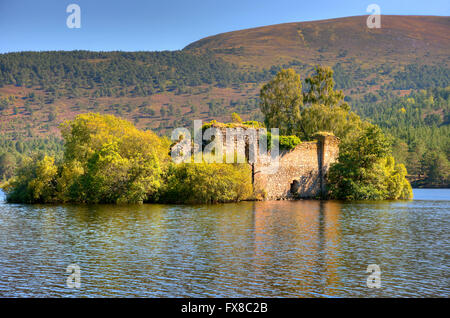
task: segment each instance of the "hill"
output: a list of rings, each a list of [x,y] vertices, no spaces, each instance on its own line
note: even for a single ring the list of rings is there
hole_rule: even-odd
[[[205,38],[188,45],[184,50],[190,51],[198,49],[202,50],[209,49],[228,60],[243,65],[250,65],[267,66],[286,63],[296,59],[308,64],[319,63],[333,64],[337,62],[353,59],[368,63],[404,63],[427,62],[434,63],[444,61],[448,62],[448,57],[450,42],[450,18],[433,16],[400,16],[382,15],[380,29],[369,29],[366,25],[367,16],[359,16],[308,22],[289,23],[255,28],[225,33]]]

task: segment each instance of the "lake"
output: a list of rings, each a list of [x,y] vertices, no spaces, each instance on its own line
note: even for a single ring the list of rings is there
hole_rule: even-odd
[[[332,201],[279,201],[210,205],[143,205],[129,206],[21,205],[4,203],[4,194],[0,194],[0,295],[4,297],[432,297],[450,297],[449,239],[450,225],[450,189],[414,189],[414,201],[344,203]],[[79,289],[66,287],[67,267],[70,263],[78,265],[81,271],[81,285]],[[380,269],[380,288],[367,288],[368,264],[377,264]]]

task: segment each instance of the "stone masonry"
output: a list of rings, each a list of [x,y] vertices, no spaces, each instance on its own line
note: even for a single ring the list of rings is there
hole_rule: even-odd
[[[330,165],[337,160],[339,152],[339,139],[333,135],[329,134],[322,134],[317,136],[317,140],[309,142],[302,142],[293,149],[288,151],[280,151],[277,157],[270,159],[270,152],[264,156],[259,156],[257,161],[252,164],[252,177],[254,190],[264,194],[265,199],[270,200],[310,198],[318,198],[323,197],[326,192],[326,178]],[[256,148],[250,150],[249,140],[256,140],[256,139],[245,136],[239,140],[233,137],[227,144],[226,129],[222,127],[212,127],[221,135],[223,142],[223,153],[239,149],[245,149],[245,156],[248,160],[249,151],[258,152],[259,146],[256,141]],[[210,142],[204,140],[202,147],[204,150]],[[276,169],[273,169],[273,162],[278,162]],[[199,151],[197,146],[195,152]]]
[[[268,200],[295,198],[316,198],[321,197],[325,194],[326,188],[326,178],[330,164],[336,161],[339,153],[339,139],[333,135],[325,136],[322,135],[317,137],[317,141],[309,142],[304,142],[296,146],[293,150],[280,152],[279,159],[279,166],[275,173],[264,173],[265,164],[256,163],[253,168],[254,189],[259,190],[264,192]]]

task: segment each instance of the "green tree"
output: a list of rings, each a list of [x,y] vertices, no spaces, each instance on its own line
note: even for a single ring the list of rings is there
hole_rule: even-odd
[[[19,169],[16,177],[11,180],[6,186],[5,189],[7,193],[7,199],[9,202],[30,203],[46,203],[55,201],[56,187],[57,166],[55,165],[54,158],[47,156],[39,160],[37,157],[31,158],[27,158],[22,164]]]
[[[129,122],[110,115],[88,114],[78,115],[74,120],[65,122],[61,126],[62,134],[65,140],[65,148],[63,161],[60,165],[56,166],[53,158],[46,156],[41,160],[27,159],[15,178],[6,187],[8,200],[14,202],[24,202],[28,203],[41,202],[124,203],[141,203],[149,199],[156,194],[163,180],[163,174],[170,160],[168,152],[169,144],[168,140],[160,138],[151,132],[138,130]]]
[[[280,71],[272,80],[263,86],[260,92],[260,106],[265,118],[265,123],[268,128],[279,128],[279,133],[282,135],[290,135],[299,134],[300,114],[303,104],[302,83],[299,75],[292,69],[286,69]]]
[[[408,199],[412,198],[412,192],[410,184],[406,179],[406,169],[403,164],[395,164],[394,158],[390,154],[390,143],[379,127],[371,125],[361,133],[359,137],[352,142],[341,148],[337,163],[331,165],[328,177],[328,185],[330,197],[335,199],[354,200],[374,200],[397,199]]]
[[[318,132],[331,132],[336,136],[341,139],[342,145],[352,141],[357,136],[358,136],[363,129],[368,126],[367,122],[362,121],[360,117],[355,113],[345,108],[339,106],[335,107],[331,107],[320,104],[314,104],[307,108],[302,113],[302,119],[303,133],[299,134],[302,140],[310,140]]]
[[[307,90],[304,94],[304,98],[303,101],[305,105],[309,105],[320,104],[331,107],[340,106],[344,108],[348,109],[348,105],[344,101],[344,95],[342,91],[333,90],[335,85],[333,78],[333,71],[331,68],[318,65],[315,68],[315,73],[311,76],[305,79],[305,83],[307,84]]]
[[[445,185],[450,183],[450,164],[448,159],[443,152],[436,149],[432,149],[425,153],[422,160],[422,164],[424,168],[424,172],[426,176],[426,181],[431,185]]]
[[[14,156],[9,153],[5,153],[0,155],[0,179],[8,179],[12,177],[13,176],[16,165],[16,160]]]
[[[344,97],[343,92],[334,90],[333,71],[328,67],[317,66],[313,75],[305,79],[307,90],[303,93],[300,77],[293,69],[282,70],[268,83],[261,88],[261,110],[265,117],[265,123],[268,128],[280,128],[280,135],[296,135],[303,140],[310,140],[318,131],[329,131],[342,138],[355,133],[362,126],[362,122],[356,114],[350,111],[349,105],[343,101]]]
[[[69,192],[76,195],[70,199],[86,202],[119,203],[139,203],[145,201],[155,194],[161,184],[164,167],[169,163],[168,148],[168,142],[160,138],[150,131],[141,131],[137,129],[129,122],[110,115],[88,114],[78,115],[75,120],[66,122],[62,125],[62,134],[66,142],[65,147],[64,159],[66,164],[72,162],[76,165],[80,165],[84,172],[76,184],[79,189],[78,193],[72,188]]]

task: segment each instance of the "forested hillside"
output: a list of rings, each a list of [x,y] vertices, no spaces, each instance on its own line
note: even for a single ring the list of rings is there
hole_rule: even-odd
[[[337,88],[343,90],[347,101],[357,113],[379,125],[393,136],[397,160],[406,163],[411,180],[418,186],[449,186],[449,98],[450,76],[449,58],[450,38],[450,19],[446,17],[399,17],[383,16],[383,28],[376,30],[365,29],[365,17],[357,17],[320,21],[279,25],[227,33],[201,40],[180,51],[152,52],[28,52],[0,54],[0,179],[10,177],[13,167],[32,151],[60,153],[62,145],[57,126],[63,121],[84,112],[96,112],[114,115],[129,119],[139,128],[152,129],[161,135],[168,134],[175,126],[191,127],[193,119],[229,121],[231,113],[238,112],[244,120],[263,120],[259,105],[259,89],[282,68],[293,68],[304,78],[312,73],[314,65],[320,64],[332,67]]]

